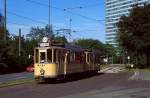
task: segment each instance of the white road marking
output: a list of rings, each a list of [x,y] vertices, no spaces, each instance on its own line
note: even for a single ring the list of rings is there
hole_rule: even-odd
[[[110,67],[106,68],[102,70],[99,71],[99,73],[118,73],[125,70],[123,67]]]
[[[18,79],[23,79],[28,77],[21,76],[23,77],[19,77],[13,78],[17,80]]]

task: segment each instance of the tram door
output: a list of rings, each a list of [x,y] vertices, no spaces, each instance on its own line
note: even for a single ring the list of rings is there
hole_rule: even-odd
[[[86,52],[86,63],[88,68],[86,69],[91,70],[91,53],[90,52]]]
[[[63,49],[54,49],[54,60],[57,65],[57,70],[58,74],[64,74],[64,63],[65,57],[65,53]]]

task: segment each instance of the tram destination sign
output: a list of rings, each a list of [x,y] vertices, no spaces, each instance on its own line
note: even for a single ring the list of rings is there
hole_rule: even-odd
[[[40,43],[40,45],[39,43],[40,47],[48,47],[49,45],[49,43]]]

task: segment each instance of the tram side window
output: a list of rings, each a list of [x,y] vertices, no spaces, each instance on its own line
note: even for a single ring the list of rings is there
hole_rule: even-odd
[[[61,57],[61,50],[59,50],[61,49],[57,50],[57,58],[56,62],[60,63]]]
[[[58,49],[54,49],[54,62],[58,63],[59,61],[59,57],[58,59],[59,54],[58,56],[59,53],[59,50]]]
[[[88,53],[88,63],[90,63],[90,53]]]
[[[76,52],[75,55],[75,61],[78,63],[82,62],[81,61],[81,56],[80,52]]]
[[[94,60],[94,54],[91,54],[91,61],[93,64]]]
[[[84,63],[85,63],[86,59],[85,61],[85,54],[83,53],[81,53],[81,62]]]
[[[39,59],[39,50],[37,48],[35,51],[35,62],[38,63]]]
[[[47,60],[50,64],[52,61],[52,49],[48,49],[47,52]]]
[[[58,52],[58,61],[59,63],[63,63],[65,59],[65,51],[60,49]]]
[[[73,63],[75,58],[74,57],[74,52],[70,52],[70,56],[69,54],[70,58],[70,63]]]

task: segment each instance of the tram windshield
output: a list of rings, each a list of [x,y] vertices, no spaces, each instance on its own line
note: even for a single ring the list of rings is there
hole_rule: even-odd
[[[47,49],[47,61],[48,63],[52,63],[52,49]]]
[[[64,60],[65,51],[61,49],[57,49],[51,48],[53,49],[36,49],[35,52],[35,63],[54,63],[63,62]]]
[[[46,60],[46,52],[40,52],[40,63],[44,63]]]

